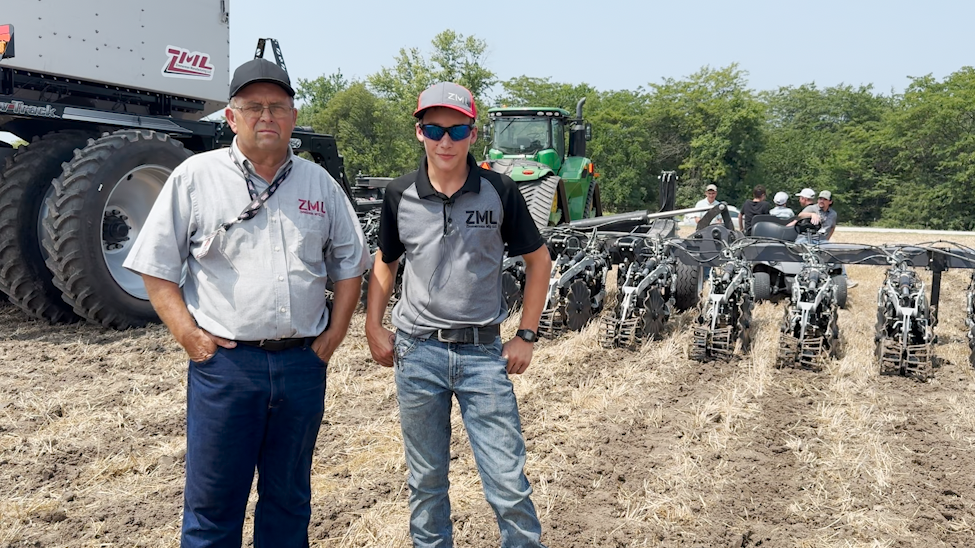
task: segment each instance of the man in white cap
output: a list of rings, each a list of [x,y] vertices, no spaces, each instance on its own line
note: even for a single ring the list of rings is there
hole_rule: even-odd
[[[706,188],[705,198],[697,202],[694,207],[697,208],[708,208],[713,207],[716,203],[718,188],[713,184],[708,184]],[[698,212],[689,216],[693,221],[695,225],[699,222],[706,212]]]
[[[817,244],[825,242],[829,240],[835,228],[837,219],[836,211],[831,209],[832,199],[831,191],[825,190],[818,195],[817,204],[812,204],[806,207],[797,215],[797,219],[803,219],[808,218],[812,224],[819,228],[811,235],[811,239],[804,234],[800,234],[797,238],[796,243],[812,243]],[[811,193],[811,189],[804,189],[799,195],[808,195],[807,190]],[[807,198],[803,196],[800,201],[807,200],[811,202],[811,198]]]
[[[788,193],[780,191],[775,194],[773,200],[775,207],[770,210],[769,214],[782,219],[790,219],[795,216],[794,211],[786,205],[788,200]]]

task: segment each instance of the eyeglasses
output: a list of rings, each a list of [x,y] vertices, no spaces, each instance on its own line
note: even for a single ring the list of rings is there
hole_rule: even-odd
[[[457,142],[468,138],[471,134],[474,127],[473,125],[456,125],[446,128],[438,125],[430,124],[421,124],[419,126],[423,135],[427,138],[435,141],[439,141],[443,138],[445,134],[449,136],[451,140]]]
[[[244,116],[250,119],[255,119],[260,117],[263,113],[265,109],[269,111],[272,117],[277,118],[283,118],[287,116],[292,112],[293,108],[288,105],[278,104],[264,105],[254,103],[242,106],[234,106],[233,108],[242,112]]]

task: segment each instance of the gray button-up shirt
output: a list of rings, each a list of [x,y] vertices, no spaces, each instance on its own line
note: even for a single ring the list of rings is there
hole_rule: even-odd
[[[188,270],[181,290],[187,307],[199,326],[215,335],[235,340],[255,340],[318,336],[325,328],[328,320],[325,291],[327,278],[337,281],[360,276],[368,266],[369,254],[353,208],[340,186],[321,166],[291,154],[279,174],[292,162],[292,171],[255,217],[220,231],[205,254],[201,256],[201,245],[222,223],[234,220],[251,201],[243,175],[229,155],[233,153],[250,174],[259,194],[268,186],[236,146],[236,139],[230,149],[220,149],[195,155],[176,168],[163,187],[123,266],[134,271],[180,284],[184,263]]]

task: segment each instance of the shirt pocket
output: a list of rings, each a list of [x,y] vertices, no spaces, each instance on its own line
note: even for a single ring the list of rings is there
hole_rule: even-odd
[[[294,228],[297,232],[296,244],[294,250],[295,255],[306,268],[317,275],[325,275],[325,264],[324,259],[325,249],[328,244],[328,222],[327,217],[307,216],[307,218],[301,218]]]

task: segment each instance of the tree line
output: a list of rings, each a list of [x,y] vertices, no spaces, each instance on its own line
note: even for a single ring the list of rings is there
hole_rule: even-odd
[[[335,135],[349,173],[393,177],[416,168],[422,150],[413,135],[411,115],[419,92],[438,81],[455,81],[471,89],[479,103],[479,127],[485,124],[487,108],[494,106],[557,106],[573,112],[578,99],[586,96],[585,117],[594,127],[588,153],[597,167],[604,209],[617,212],[658,207],[657,175],[664,170],[676,170],[680,176],[676,205],[688,208],[703,196],[703,188],[711,182],[719,187],[719,199],[738,205],[750,197],[753,186],[763,184],[771,195],[780,190],[793,194],[805,187],[832,191],[841,222],[849,224],[963,230],[975,228],[973,185],[975,178],[975,68],[964,67],[940,81],[930,76],[914,77],[902,94],[882,95],[868,86],[843,85],[821,88],[812,83],[757,92],[748,87],[747,74],[736,65],[720,68],[705,67],[684,79],[667,78],[633,90],[599,90],[587,83],[557,82],[527,75],[501,81],[485,64],[486,41],[447,30],[434,37],[429,50],[401,49],[390,65],[361,80],[348,80],[341,72],[298,82],[299,124]],[[483,140],[471,150],[480,157]]]

